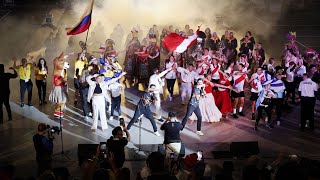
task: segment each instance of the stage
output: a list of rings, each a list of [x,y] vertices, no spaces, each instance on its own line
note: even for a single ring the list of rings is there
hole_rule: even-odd
[[[313,133],[307,131],[303,133],[299,131],[299,106],[292,106],[288,113],[284,112],[284,116],[281,126],[277,126],[273,129],[268,129],[261,120],[259,132],[253,130],[254,122],[247,117],[241,117],[237,120],[233,119],[231,115],[217,123],[212,124],[207,122],[202,122],[202,130],[205,136],[199,136],[195,134],[196,126],[196,122],[188,122],[185,129],[181,133],[181,138],[186,147],[186,155],[198,151],[203,151],[207,162],[214,164],[222,163],[225,160],[231,160],[238,164],[235,168],[240,168],[244,160],[238,159],[229,159],[215,160],[211,151],[229,151],[231,142],[237,142],[258,141],[260,152],[259,156],[264,161],[271,161],[281,152],[287,154],[296,154],[301,156],[319,159],[320,142],[319,133],[319,112],[316,113],[316,129]],[[36,172],[35,153],[32,140],[32,136],[36,133],[36,127],[40,122],[55,126],[59,126],[59,119],[53,117],[52,112],[52,107],[50,104],[39,106],[37,101],[35,89],[34,87],[33,107],[25,106],[21,109],[18,99],[18,91],[13,91],[11,95],[11,105],[13,113],[13,121],[7,123],[6,118],[4,124],[0,125],[0,132],[2,139],[0,149],[0,161],[13,163],[17,168],[17,172],[32,176]],[[72,88],[69,89],[71,99],[67,105],[65,116],[62,120],[63,127],[64,149],[71,160],[58,156],[54,156],[54,166],[67,166],[71,172],[78,174],[79,172],[77,153],[78,144],[97,144],[102,141],[106,141],[111,136],[111,132],[113,128],[119,125],[119,120],[114,120],[108,121],[109,129],[102,133],[101,128],[93,133],[90,128],[92,122],[91,118],[87,120],[83,117],[81,108],[74,106]],[[160,131],[161,136],[157,137],[153,133],[151,125],[147,119],[143,118],[141,132],[141,145],[142,151],[136,156],[139,140],[139,126],[137,122],[130,130],[132,139],[126,149],[126,159],[125,166],[130,168],[134,175],[143,165],[147,154],[158,149],[158,145],[163,143],[163,132]],[[122,107],[121,105],[126,124],[133,115],[136,103],[143,92],[141,85],[138,91],[137,87],[128,88],[123,92]],[[162,103],[164,117],[167,117],[167,112],[172,110],[178,112],[178,117],[181,121],[187,107],[181,104],[180,96],[176,94],[172,102],[168,101],[165,94]],[[61,152],[61,142],[60,137],[56,133],[54,143],[54,152]],[[14,80],[10,83],[17,89],[16,82]],[[248,108],[250,107],[245,107],[245,113],[249,115]],[[159,129],[162,122],[156,122]]]

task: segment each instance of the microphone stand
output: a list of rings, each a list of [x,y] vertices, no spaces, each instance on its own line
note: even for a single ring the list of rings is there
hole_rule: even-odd
[[[54,154],[51,156],[62,155],[64,157],[65,157],[69,160],[71,160],[71,158],[66,155],[64,151],[63,135],[62,122],[62,116],[61,118],[62,110],[60,105],[60,114],[59,121],[60,129],[61,145],[61,152],[59,153]]]

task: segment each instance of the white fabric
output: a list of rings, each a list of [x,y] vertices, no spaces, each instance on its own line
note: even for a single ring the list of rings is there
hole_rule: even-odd
[[[297,64],[297,58],[294,56],[290,56],[292,57],[287,56],[285,60],[286,60],[286,62],[285,67],[289,67],[289,63],[292,62],[296,64]]]
[[[261,81],[263,77],[264,79],[265,74],[264,76],[264,73],[262,73],[259,75],[256,73],[254,73],[251,78],[252,80],[253,78],[253,83],[257,84],[257,89],[253,88],[252,86],[251,91],[251,92],[258,93],[262,91],[262,86]]]
[[[216,67],[211,64],[210,67],[212,78],[212,79],[217,80],[221,79],[220,78],[219,71],[221,67],[222,66],[218,64],[218,69],[213,75],[212,73],[213,71]]]
[[[315,97],[314,91],[318,91],[318,85],[313,81],[309,78],[305,80],[301,82],[300,82],[298,90],[299,91],[301,92],[301,96],[304,97]]]
[[[67,90],[65,89],[68,87],[60,86],[54,86],[54,87],[49,96],[49,101],[51,101],[53,103],[66,103],[66,102],[68,98]]]
[[[202,118],[202,122],[219,122],[222,116],[222,114],[219,110],[215,104],[215,101],[213,96],[212,93],[209,93],[204,96],[206,97],[201,97],[199,101],[199,107],[201,112]],[[193,113],[190,117],[189,119],[192,120],[197,120],[197,118],[195,114]]]
[[[150,76],[149,81],[149,87],[152,83],[153,84],[156,86],[156,91],[160,92],[161,94],[163,93],[162,80],[161,78],[166,74],[168,73],[170,69],[168,69],[158,74],[152,74],[154,75]]]
[[[181,96],[182,102],[183,104],[187,103],[187,102],[191,96],[192,90],[192,83],[190,82],[191,83],[186,83],[182,82],[181,85]]]
[[[105,106],[105,100],[104,96],[100,95],[102,96],[93,96],[92,99],[93,118],[93,123],[91,129],[97,130],[98,121],[98,117],[100,117],[102,130],[104,130],[108,128],[106,117]]]
[[[109,89],[111,93],[112,98],[113,97],[117,97],[120,96],[122,91],[123,85],[117,82],[114,83],[109,85]]]
[[[246,76],[245,79],[237,84],[234,84],[233,87],[240,92],[243,91],[244,91],[244,85],[247,78],[248,78],[246,74]],[[236,74],[236,71],[233,75],[233,80],[235,81],[240,77],[242,76],[242,73],[240,73]]]
[[[286,81],[289,82],[293,82],[294,80],[294,71],[290,71],[290,69],[289,67],[286,71]]]
[[[168,72],[165,76],[166,79],[176,79],[177,78],[176,73],[176,71],[172,71]],[[175,62],[169,62],[167,63],[166,64],[166,69],[170,69],[171,68],[175,65],[177,68],[177,63]]]
[[[170,157],[170,153],[172,153],[179,154],[181,149],[181,144],[179,141],[178,143],[174,143],[164,144],[165,149],[166,153],[166,158],[169,158]]]
[[[199,79],[204,77],[205,76],[199,75],[194,71],[191,71],[191,72],[188,70],[184,68],[180,67],[178,67],[177,70],[180,74],[181,72],[181,80],[186,83],[190,83],[194,81],[195,79]]]
[[[184,39],[182,43],[178,46],[177,47],[175,51],[178,53],[183,53],[193,41],[197,39],[198,36],[197,33],[192,34],[194,35],[187,37],[189,38]]]
[[[299,66],[301,67],[297,67],[296,71],[296,75],[299,77],[302,77],[304,73],[305,75],[306,71],[306,67],[303,65]]]
[[[101,90],[102,88],[102,93],[109,103],[110,101],[111,103],[111,100],[109,95],[107,91],[109,85],[115,83],[119,78],[120,80],[119,76],[118,78],[114,78],[106,82],[106,81],[101,82],[100,85]],[[90,102],[92,98],[94,93],[94,89],[95,89],[97,83],[96,82],[91,80],[92,76],[91,75],[87,77],[86,80],[88,82],[89,86],[88,96],[87,101]]]
[[[156,112],[156,117],[157,115],[156,119],[160,119],[161,117],[161,104],[160,93],[155,91],[154,94],[157,100],[156,102],[155,100],[154,106],[155,104]]]

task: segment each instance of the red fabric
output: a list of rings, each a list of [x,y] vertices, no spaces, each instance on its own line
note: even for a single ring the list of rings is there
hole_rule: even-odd
[[[138,58],[144,59],[149,57],[149,53],[147,52],[142,53],[144,54],[138,54]]]
[[[213,75],[218,71],[219,67],[218,65],[217,67],[212,70],[211,74]]]
[[[191,169],[195,166],[198,161],[197,162],[198,157],[196,153],[192,153],[194,154],[187,155],[184,160],[184,165],[189,168]]]
[[[180,34],[174,33],[170,33],[172,34],[167,35],[164,39],[162,43],[162,46],[168,49],[169,51],[173,51],[182,43],[185,38],[185,37],[178,35]]]
[[[223,91],[217,90],[213,92],[214,100],[215,98],[215,103],[217,107],[223,115],[229,112],[232,112],[232,104],[228,88]],[[220,79],[219,82],[219,84],[223,85],[228,86],[231,84],[230,81],[224,79]],[[222,77],[224,76],[219,76]]]
[[[205,71],[204,72],[204,68],[202,68],[202,69],[199,73],[199,75],[203,75]]]
[[[178,46],[186,39],[188,38],[186,37],[184,37],[176,33],[171,33],[167,35],[164,39],[162,43],[162,47],[164,47],[168,49],[170,51],[175,51]],[[188,48],[192,46],[197,40],[197,39],[193,40],[187,47]],[[197,35],[199,32],[199,28],[196,32]]]
[[[245,74],[241,75],[238,79],[235,80],[235,85],[236,85],[245,79],[246,75],[247,74]]]
[[[54,75],[54,86],[62,86],[65,84],[63,83],[58,84],[58,80],[60,80],[64,78],[62,76]]]
[[[212,89],[213,87],[211,85],[206,83],[205,85],[205,89],[204,89],[206,93],[212,93]]]

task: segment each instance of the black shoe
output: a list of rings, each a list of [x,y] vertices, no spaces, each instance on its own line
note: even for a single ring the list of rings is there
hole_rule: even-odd
[[[43,103],[41,100],[39,104],[42,105]]]
[[[266,126],[271,129],[273,129],[274,128],[272,124],[268,123]]]
[[[74,106],[77,106],[77,101],[74,101]]]
[[[165,121],[161,118],[157,120],[160,122],[164,122]]]
[[[233,118],[237,119],[238,118],[237,114],[233,114]]]
[[[255,125],[254,130],[257,131],[258,131],[258,127],[259,126]]]
[[[8,121],[12,121],[12,117],[10,117],[9,116]]]
[[[237,113],[241,116],[245,116],[243,112],[239,112]]]
[[[252,120],[255,120],[255,115],[256,114],[252,113]]]
[[[27,105],[29,106],[33,106],[30,101]]]
[[[43,101],[43,104],[47,104],[47,102],[45,101]]]
[[[21,102],[20,107],[24,107],[24,103],[22,103]]]

